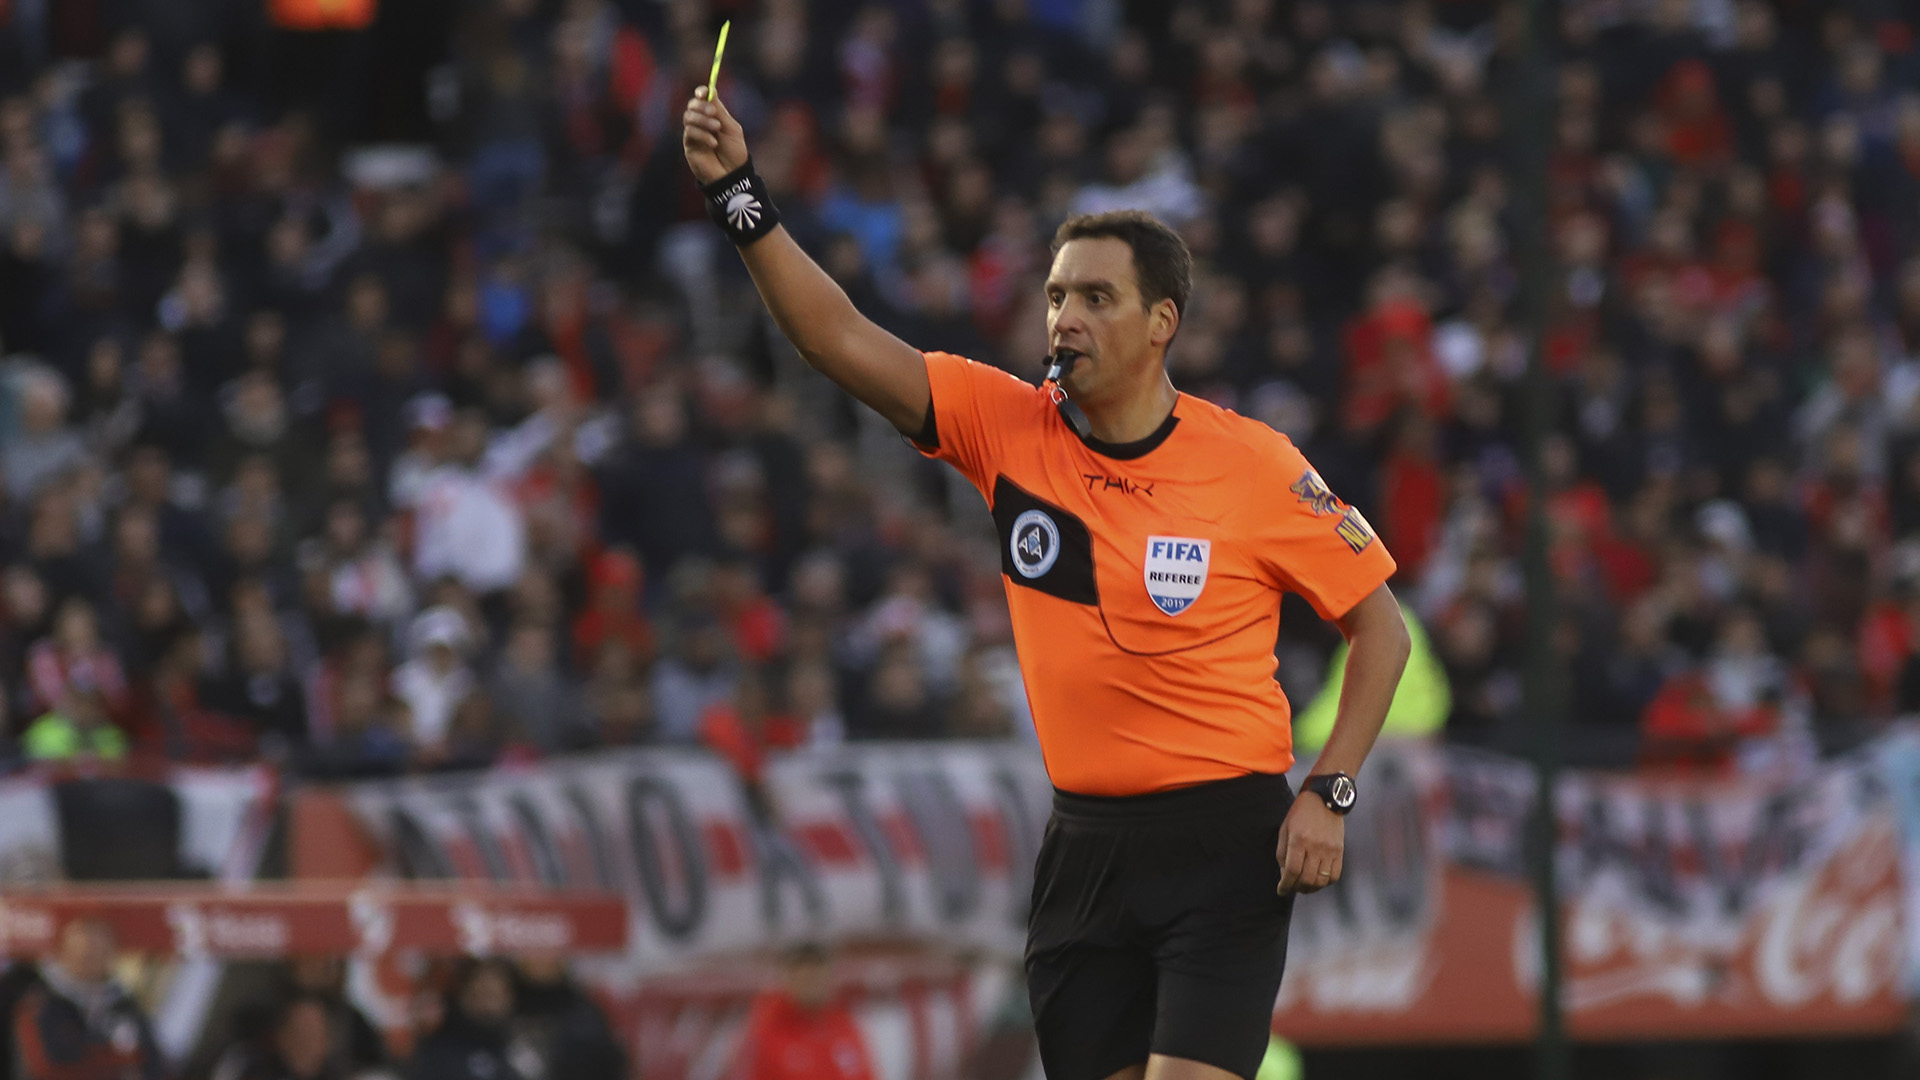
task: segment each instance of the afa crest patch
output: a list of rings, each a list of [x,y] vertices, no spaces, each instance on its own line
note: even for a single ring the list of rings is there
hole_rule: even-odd
[[[1059,555],[1061,544],[1060,530],[1051,516],[1041,509],[1030,509],[1019,515],[1010,531],[1009,548],[1014,566],[1023,577],[1030,579],[1040,578],[1052,568]]]

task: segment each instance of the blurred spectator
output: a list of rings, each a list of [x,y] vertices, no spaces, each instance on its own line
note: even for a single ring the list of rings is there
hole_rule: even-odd
[[[51,635],[32,646],[27,659],[30,687],[39,708],[50,710],[68,709],[70,701],[85,696],[109,716],[121,714],[128,705],[128,685],[117,656],[102,642],[93,606],[86,600],[75,596],[61,604],[55,616]]]
[[[1138,125],[1114,132],[1107,140],[1104,182],[1087,185],[1076,194],[1069,210],[1074,213],[1095,213],[1123,209],[1145,209],[1176,227],[1188,225],[1205,211],[1203,196],[1192,180],[1190,160],[1171,142],[1169,129],[1173,121],[1170,110],[1162,107],[1147,111]]]
[[[573,664],[580,669],[589,668],[602,649],[609,646],[619,648],[637,663],[644,664],[652,661],[655,643],[653,631],[642,610],[642,569],[638,560],[625,550],[609,550],[601,553],[592,563],[589,574],[587,603],[572,624]]]
[[[823,946],[805,945],[794,949],[787,955],[782,985],[762,992],[754,1001],[730,1077],[739,1080],[868,1080],[875,1074],[848,1002],[838,994],[831,955]]]
[[[113,977],[116,944],[110,927],[96,920],[81,918],[68,922],[61,931],[55,956],[41,965],[39,983],[20,997],[12,1015],[18,1080],[161,1080],[167,1073],[147,1018],[137,1002]]]
[[[469,962],[454,974],[440,1025],[417,1043],[407,1073],[409,1080],[540,1080],[544,1064],[536,1047],[515,1031],[513,1023],[516,1004],[513,970],[505,961],[488,959]]]
[[[214,1074],[215,1080],[346,1080],[351,1075],[335,1051],[339,1039],[333,1014],[326,1002],[318,997],[297,993],[282,1002],[263,1044],[238,1047],[221,1062]]]
[[[467,410],[455,415],[445,447],[432,457],[417,481],[418,487],[396,500],[414,513],[414,572],[419,579],[431,581],[443,575],[453,577],[479,595],[506,589],[518,580],[526,558],[525,524],[519,510],[496,485],[496,479],[480,470],[486,443],[487,423],[479,411]]]
[[[949,693],[956,683],[958,666],[967,643],[967,631],[961,619],[942,609],[933,592],[933,582],[927,570],[915,562],[903,561],[889,572],[885,589],[866,616],[851,631],[848,642],[850,656],[856,664],[874,663],[882,652],[894,646],[908,646],[922,665],[922,677],[933,693]]]
[[[456,706],[445,740],[439,744],[415,746],[413,762],[416,766],[448,771],[486,768],[499,760],[505,748],[506,738],[494,712],[490,697],[482,693],[470,693]]]
[[[263,1052],[272,1053],[273,1047],[261,1043],[277,1038],[275,1031],[291,1006],[316,1006],[323,1015],[328,1041],[325,1053],[328,1068],[347,1078],[386,1070],[390,1060],[383,1036],[346,996],[347,962],[338,956],[302,956],[288,959],[283,969],[284,989],[277,1001],[263,1005],[270,1014],[253,1020],[258,1038],[245,1038],[225,1056],[215,1070],[215,1077],[224,1080],[220,1073],[246,1067]],[[303,1022],[311,1032],[311,1017]]]
[[[737,676],[725,631],[713,615],[697,613],[682,617],[654,674],[654,721],[661,739],[688,743],[697,737],[701,718],[706,710],[728,699]]]
[[[928,686],[925,667],[918,650],[910,640],[898,640],[884,648],[873,665],[864,700],[849,716],[848,735],[855,738],[910,739],[936,737],[945,733],[942,707]]]
[[[1381,733],[1383,737],[1413,739],[1432,737],[1444,728],[1452,709],[1451,692],[1444,667],[1423,624],[1412,611],[1403,611],[1412,643],[1406,669],[1392,699]],[[1293,716],[1294,749],[1299,755],[1316,754],[1324,745],[1334,726],[1340,693],[1344,685],[1347,650],[1344,642],[1336,648],[1319,693]]]
[[[789,713],[778,709],[774,693],[778,681],[776,676],[763,670],[749,668],[740,675],[730,700],[711,704],[702,714],[699,726],[699,741],[727,760],[752,791],[757,793],[761,784],[766,756],[770,751],[794,749],[804,744],[807,730]]]
[[[79,464],[86,448],[81,437],[66,425],[71,391],[59,374],[44,368],[34,367],[14,373],[12,382],[20,416],[11,427],[12,437],[0,442],[0,453],[4,453],[4,478],[9,496],[29,501],[42,486]]]
[[[0,1064],[0,1076],[13,1080],[19,1075],[15,1044],[16,1010],[22,998],[40,984],[39,966],[32,961],[25,959],[6,960],[4,970],[0,970],[0,1017],[6,1021],[0,1024]]]
[[[135,723],[141,743],[162,748],[168,759],[205,764],[237,764],[252,760],[259,751],[258,734],[249,724],[203,701],[202,685],[208,664],[203,632],[191,623],[177,626],[160,645],[158,657],[145,689],[142,714]]]
[[[519,981],[515,996],[516,1025],[541,1056],[544,1077],[575,1077],[579,1080],[621,1080],[628,1075],[626,1057],[603,1011],[569,973],[562,957],[538,953],[518,960]]]
[[[302,553],[307,572],[325,575],[325,589],[331,609],[335,614],[355,616],[385,625],[393,625],[410,613],[415,599],[406,572],[388,543],[371,532],[366,508],[353,497],[335,498],[326,509],[322,534],[307,544]]]
[[[532,622],[520,622],[509,631],[502,656],[489,679],[487,695],[507,729],[518,740],[550,753],[589,746],[592,734],[583,697],[577,684],[562,672],[556,662],[556,634],[552,627]]]
[[[416,617],[408,633],[410,658],[394,670],[392,681],[393,692],[409,711],[411,741],[420,748],[434,748],[448,741],[456,714],[475,686],[475,679],[465,663],[465,655],[471,645],[471,631],[464,615],[450,606],[433,607]]]
[[[846,734],[845,719],[840,710],[834,673],[825,663],[800,661],[789,666],[784,694],[789,712],[804,732],[803,740],[814,745],[829,746],[842,742]]]
[[[333,687],[330,723],[325,735],[316,740],[314,751],[304,761],[305,768],[316,776],[345,779],[384,776],[402,772],[414,755],[414,745],[410,738],[411,714],[406,703],[388,694],[384,679],[375,674],[352,670],[342,675]]]
[[[99,644],[89,605],[76,597],[63,605],[56,622],[54,636],[37,644],[28,656],[32,695],[42,710],[21,736],[21,747],[28,759],[38,761],[70,761],[76,759],[117,759],[126,756],[131,743],[114,717],[125,715],[131,699],[116,658]]]
[[[600,467],[600,488],[605,493],[599,526],[607,544],[625,546],[637,553],[643,566],[656,576],[667,574],[684,555],[708,548],[716,537],[706,485],[706,455],[692,439],[684,402],[678,388],[670,384],[651,388],[634,400],[627,440],[609,454]]]
[[[967,738],[1003,738],[1015,734],[1015,719],[1003,686],[995,678],[992,650],[988,648],[975,648],[968,653],[961,665],[958,691],[945,729],[953,736]],[[815,739],[823,734],[816,726]],[[804,682],[798,689],[806,690]]]
[[[226,666],[228,673],[209,690],[209,704],[248,724],[262,748],[279,747],[268,755],[278,760],[305,746],[309,736],[304,689],[293,674],[285,636],[273,619],[254,617],[242,621],[232,643],[234,655]]]
[[[1804,709],[1792,700],[1785,665],[1768,651],[1761,622],[1751,611],[1739,611],[1723,622],[1711,655],[1702,667],[1673,676],[1648,706],[1644,721],[1646,739],[1645,760],[1652,765],[1718,770],[1738,767],[1748,771],[1789,772],[1811,761],[1811,748]]]

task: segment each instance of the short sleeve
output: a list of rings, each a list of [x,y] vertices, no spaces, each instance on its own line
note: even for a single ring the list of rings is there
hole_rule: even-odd
[[[946,353],[924,353],[931,393],[933,415],[932,446],[915,438],[916,449],[928,456],[951,464],[988,498],[1001,467],[1007,441],[1021,433],[1039,401],[1036,389],[1001,369]]]
[[[1272,496],[1258,500],[1260,518],[1255,525],[1261,565],[1279,587],[1302,595],[1324,619],[1334,620],[1344,616],[1361,600],[1390,579],[1398,566],[1361,512],[1338,499],[1290,440],[1277,434],[1263,449],[1265,486],[1272,488]]]

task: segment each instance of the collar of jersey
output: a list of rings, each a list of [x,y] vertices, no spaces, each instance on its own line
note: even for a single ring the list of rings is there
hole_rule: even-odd
[[[1057,407],[1062,418],[1070,429],[1088,448],[1101,455],[1118,460],[1133,460],[1145,456],[1165,442],[1179,422],[1177,401],[1174,409],[1154,431],[1138,439],[1120,443],[1107,442],[1092,435],[1088,429],[1084,415],[1076,408],[1070,408],[1070,402],[1063,401]]]

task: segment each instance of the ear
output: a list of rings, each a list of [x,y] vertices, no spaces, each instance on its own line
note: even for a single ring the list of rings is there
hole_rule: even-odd
[[[1176,333],[1180,322],[1180,312],[1171,299],[1164,299],[1154,304],[1149,313],[1150,342],[1153,346],[1163,348],[1168,345]]]

